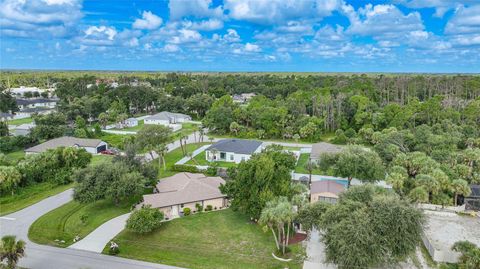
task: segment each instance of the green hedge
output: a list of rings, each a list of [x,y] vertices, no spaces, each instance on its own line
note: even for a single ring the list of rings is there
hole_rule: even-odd
[[[190,165],[181,164],[177,164],[173,166],[173,170],[178,172],[182,172],[199,173],[204,172],[204,170],[201,170],[194,166]]]

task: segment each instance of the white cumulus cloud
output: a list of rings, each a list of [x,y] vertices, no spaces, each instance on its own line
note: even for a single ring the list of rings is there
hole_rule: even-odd
[[[133,28],[138,29],[142,29],[151,30],[156,29],[163,23],[162,18],[156,15],[149,11],[143,11],[142,15],[142,19],[136,19],[133,24]]]

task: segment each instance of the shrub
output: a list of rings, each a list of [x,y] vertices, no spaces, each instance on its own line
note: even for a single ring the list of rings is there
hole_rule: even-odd
[[[191,214],[191,209],[187,207],[185,208],[183,208],[183,212],[184,216],[187,216]]]
[[[215,176],[217,175],[218,167],[218,166],[215,162],[214,164],[208,167],[205,174],[208,176]]]
[[[197,212],[202,212],[203,210],[203,206],[197,203],[196,202],[195,206],[197,210]]]
[[[190,165],[178,164],[173,166],[173,170],[177,172],[186,172],[195,173],[199,173],[200,171],[197,167]]]
[[[164,218],[163,213],[157,209],[151,208],[147,206],[133,212],[127,221],[126,228],[136,233],[147,233],[152,231],[160,226],[161,222]]]
[[[212,205],[207,205],[205,209],[205,211],[212,211],[213,208]]]
[[[88,214],[82,214],[80,217],[80,219],[82,223],[83,224],[85,225],[89,217]]]
[[[110,242],[109,254],[112,255],[117,255],[120,251],[119,252],[119,247],[116,243],[112,241],[113,242]]]

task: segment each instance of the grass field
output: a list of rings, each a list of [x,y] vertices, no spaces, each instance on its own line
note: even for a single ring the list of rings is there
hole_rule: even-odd
[[[234,166],[238,165],[232,162],[216,161],[218,162],[210,162],[206,160],[206,155],[205,150],[197,155],[191,160],[190,160],[185,164],[196,165],[207,165],[207,166],[211,165],[215,163],[219,166],[217,167],[223,167],[227,168],[232,167],[236,167]]]
[[[0,197],[0,216],[8,214],[19,210],[29,206],[38,202],[46,198],[57,194],[73,186],[73,184],[63,185],[59,186],[51,183],[45,182],[47,183],[40,183],[18,189],[14,195],[9,195],[5,194]]]
[[[35,221],[30,228],[28,236],[33,241],[37,243],[62,247],[66,247],[73,244],[73,240],[77,235],[83,238],[102,224],[110,219],[129,212],[133,204],[140,200],[140,197],[135,197],[122,202],[117,206],[110,200],[103,200],[87,204],[81,204],[75,201],[72,201],[44,215]],[[54,240],[64,240],[65,244]],[[85,218],[84,222],[81,218]]]
[[[8,125],[19,125],[27,123],[29,123],[33,122],[33,119],[31,118],[22,118],[24,119],[19,119],[9,120],[7,121]]]
[[[279,262],[270,255],[276,249],[271,232],[264,232],[260,226],[251,222],[247,216],[229,209],[219,211],[197,214],[173,220],[165,223],[157,230],[148,234],[140,235],[124,230],[114,240],[119,246],[120,251],[119,256],[189,268],[204,269],[239,268],[243,269],[258,268],[301,268],[302,260],[295,256],[294,261],[287,263]],[[293,245],[292,249],[294,254],[302,253],[300,245]],[[103,253],[108,252],[108,245]]]

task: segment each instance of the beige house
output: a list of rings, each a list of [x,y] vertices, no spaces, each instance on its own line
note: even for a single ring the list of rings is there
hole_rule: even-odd
[[[194,213],[196,210],[196,203],[205,208],[209,205],[215,210],[221,209],[227,207],[227,200],[226,195],[222,194],[219,189],[220,184],[226,183],[221,177],[208,177],[202,174],[198,174],[183,172],[161,180],[156,186],[156,193],[143,196],[143,205],[149,205],[153,208],[157,208],[163,212],[166,219],[170,219],[178,217],[182,215],[185,208],[189,208]]]
[[[323,180],[319,181],[313,181],[311,185],[310,196],[310,201],[313,202],[322,201],[330,203],[336,203],[338,199],[341,192],[345,190],[345,185],[344,185],[333,180]]]

